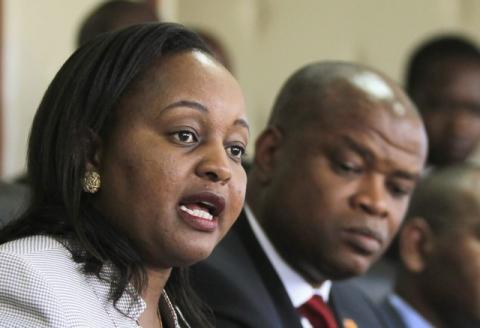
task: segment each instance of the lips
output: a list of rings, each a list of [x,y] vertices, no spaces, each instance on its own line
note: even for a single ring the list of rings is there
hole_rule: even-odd
[[[374,230],[367,227],[351,227],[343,230],[343,235],[347,243],[358,252],[363,255],[369,256],[374,255],[380,251],[382,247],[384,238],[380,233]]]
[[[187,224],[196,230],[208,232],[214,231],[217,227],[218,223],[218,218],[223,212],[225,208],[225,199],[222,197],[211,192],[202,192],[200,193],[191,194],[181,199],[178,208],[180,216]]]

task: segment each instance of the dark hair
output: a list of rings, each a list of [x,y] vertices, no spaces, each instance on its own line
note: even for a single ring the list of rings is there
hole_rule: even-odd
[[[445,232],[453,231],[455,227],[460,225],[465,224],[464,217],[475,216],[480,212],[480,185],[476,182],[480,180],[480,168],[477,164],[466,162],[439,168],[432,171],[418,183],[412,196],[410,204],[401,229],[410,221],[415,218],[421,217],[426,221],[434,233],[438,235]],[[387,257],[394,260],[400,260],[399,237],[398,234],[388,251]]]
[[[36,113],[30,135],[28,151],[28,173],[31,180],[32,196],[31,203],[22,217],[0,230],[0,243],[31,235],[42,234],[58,237],[80,247],[69,247],[75,261],[83,264],[85,273],[99,275],[104,263],[111,262],[116,269],[110,284],[111,298],[115,304],[131,282],[139,292],[146,285],[146,272],[141,257],[124,236],[115,231],[91,204],[91,195],[82,192],[81,183],[92,142],[92,136],[107,136],[111,128],[117,105],[122,97],[149,67],[165,56],[190,50],[197,50],[210,54],[201,39],[194,33],[180,25],[169,23],[157,24],[149,23],[130,27],[116,32],[108,33],[89,42],[79,49],[66,61],[49,86]],[[174,268],[165,288],[176,304],[193,327],[209,327],[198,300],[188,285],[186,268]]]
[[[158,22],[159,18],[152,8],[145,2],[135,2],[124,0],[111,0],[103,3],[94,8],[87,16],[81,24],[77,36],[77,46],[80,46],[97,36],[103,33],[108,32],[135,24],[147,22]]]
[[[479,195],[480,187],[477,183],[480,179],[480,168],[477,164],[466,162],[434,170],[419,183],[412,197],[412,200],[406,218],[406,222],[415,217],[421,217],[426,220],[435,233],[452,230],[457,224],[464,224],[463,217],[476,216],[480,211],[480,200]]]
[[[467,59],[480,60],[480,53],[478,47],[473,41],[461,36],[449,35],[435,37],[426,41],[416,48],[410,57],[407,66],[405,79],[407,92],[411,97],[416,88],[424,83],[424,79],[428,77],[429,72],[430,74],[432,64],[445,60],[454,59],[458,59],[462,60]]]

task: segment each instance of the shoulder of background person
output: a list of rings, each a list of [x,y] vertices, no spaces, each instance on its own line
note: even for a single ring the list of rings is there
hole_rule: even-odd
[[[385,328],[407,328],[404,323],[400,315],[392,305],[388,299],[388,295],[382,299],[378,304],[379,311],[382,318],[385,324]]]
[[[333,282],[329,302],[338,316],[345,326],[347,326],[346,322],[354,322],[355,325],[351,324],[348,326],[353,327],[386,328],[378,306],[360,289],[353,283],[349,281]]]
[[[396,275],[396,262],[384,256],[384,257],[374,264],[366,274],[347,280],[363,291],[373,302],[378,303],[386,297],[392,290]]]
[[[30,189],[26,185],[15,183],[8,183],[0,180],[0,226],[1,226],[20,215],[27,205],[29,201],[30,197]]]

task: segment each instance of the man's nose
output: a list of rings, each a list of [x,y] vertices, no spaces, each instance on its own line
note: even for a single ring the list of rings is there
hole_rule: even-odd
[[[381,218],[387,217],[389,213],[387,203],[387,192],[384,179],[379,175],[374,175],[374,174],[365,177],[359,189],[352,199],[353,206],[357,209],[371,216],[375,216]]]

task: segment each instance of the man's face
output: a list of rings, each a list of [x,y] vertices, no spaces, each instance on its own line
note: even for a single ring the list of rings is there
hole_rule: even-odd
[[[433,303],[439,313],[448,313],[452,317],[462,317],[480,323],[480,212],[467,218],[454,218],[459,221],[452,226],[445,228],[443,232],[436,234],[433,250],[426,263],[425,270],[422,274],[422,285],[428,296],[429,302]]]
[[[286,260],[313,284],[320,283],[325,279],[340,279],[364,273],[369,267],[384,251],[391,241],[402,220],[418,177],[422,169],[426,153],[426,138],[421,121],[409,111],[404,116],[396,114],[392,104],[385,102],[373,102],[357,91],[349,93],[343,92],[322,105],[333,108],[298,131],[291,131],[282,141],[266,197],[262,216],[268,218],[262,222],[274,244]]]
[[[416,92],[415,100],[423,115],[430,143],[429,162],[434,165],[447,165],[464,161],[475,149],[480,139],[480,63],[475,63],[471,61],[450,60],[432,64],[432,70],[427,81],[423,83],[423,87]]]

